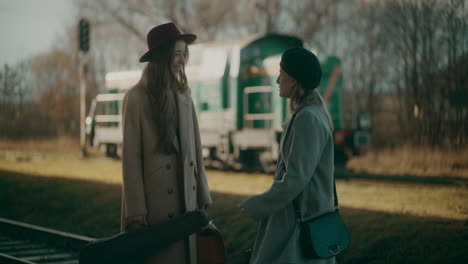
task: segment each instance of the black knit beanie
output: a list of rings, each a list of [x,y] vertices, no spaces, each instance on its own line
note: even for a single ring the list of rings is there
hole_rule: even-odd
[[[322,75],[322,72],[320,64],[317,58],[313,53],[308,50],[301,47],[296,47],[294,48],[290,48],[285,51],[282,56],[280,64],[282,70],[295,79],[306,89],[313,89],[319,86]]]

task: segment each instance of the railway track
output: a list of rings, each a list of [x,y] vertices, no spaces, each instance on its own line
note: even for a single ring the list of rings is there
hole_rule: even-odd
[[[2,218],[0,218],[0,264],[78,264],[79,251],[82,246],[95,239],[87,237],[24,223]]]
[[[96,239],[42,227],[20,222],[3,218],[0,218],[0,264],[79,264],[79,252],[84,245]],[[250,249],[240,254],[227,257],[226,264],[243,264],[248,262],[248,257]]]

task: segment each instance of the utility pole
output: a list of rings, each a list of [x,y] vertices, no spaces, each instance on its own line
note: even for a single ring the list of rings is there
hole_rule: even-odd
[[[87,70],[88,72],[87,63],[87,54],[89,50],[90,46],[90,28],[89,21],[83,18],[79,22],[79,39],[80,61],[79,73],[80,79],[80,142],[81,154],[83,158],[87,157],[85,128],[86,108],[86,88]]]

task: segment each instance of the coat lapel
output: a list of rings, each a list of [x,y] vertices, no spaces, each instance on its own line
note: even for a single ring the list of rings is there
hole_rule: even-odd
[[[283,133],[282,134],[280,141],[280,153],[281,157],[285,157],[285,155],[289,156],[289,153],[285,153],[284,150],[284,144],[286,143],[290,144],[291,140],[287,141],[290,136],[289,134],[291,133],[290,131],[292,128],[292,123],[294,122],[295,116],[307,105],[302,105],[296,109],[291,117],[286,121],[282,124]]]
[[[184,162],[186,161],[188,150],[187,148],[189,145],[187,141],[190,138],[188,132],[189,134],[189,128],[188,130],[189,124],[190,124],[188,119],[189,115],[189,111],[190,109],[188,103],[187,94],[185,93],[183,94],[177,93],[178,116],[179,128],[180,151],[182,160]]]
[[[180,142],[178,142],[177,134],[176,136],[175,134],[172,140],[172,143],[177,152],[178,152],[182,151],[180,149]]]
[[[290,129],[289,126],[291,119],[292,118],[290,118],[281,125],[283,130],[282,135],[280,139],[280,143],[279,147],[280,155],[282,156],[284,155],[283,150],[284,146],[284,142],[288,133],[287,131]]]
[[[183,200],[185,201],[185,205],[189,204],[189,201],[187,199],[188,188],[186,182],[187,172],[188,174],[187,160],[190,150],[190,129],[192,125],[191,115],[190,111],[189,102],[187,97],[187,93],[181,94],[177,93],[178,116],[179,128],[179,146],[182,169],[181,181],[183,188]]]

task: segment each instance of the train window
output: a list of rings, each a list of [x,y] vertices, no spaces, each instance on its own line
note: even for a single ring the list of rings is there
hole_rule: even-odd
[[[273,56],[267,58],[264,60],[256,59],[247,64],[243,67],[242,71],[243,75],[243,79],[254,77],[268,77],[275,76],[279,75],[279,71],[280,67],[279,64],[282,56]]]
[[[203,102],[201,105],[201,111],[208,111],[209,110],[209,106],[208,102]]]
[[[271,113],[273,110],[272,100],[273,100],[271,91],[267,92],[257,92],[249,93],[247,98],[248,102],[248,113],[255,113],[253,114],[262,113]]]
[[[250,66],[249,71],[250,75],[253,76],[261,76],[262,70],[260,67],[253,65],[254,66]]]
[[[272,56],[265,59],[263,63],[267,75],[272,76],[277,76],[279,75],[280,67],[281,56],[279,55],[275,56]]]

